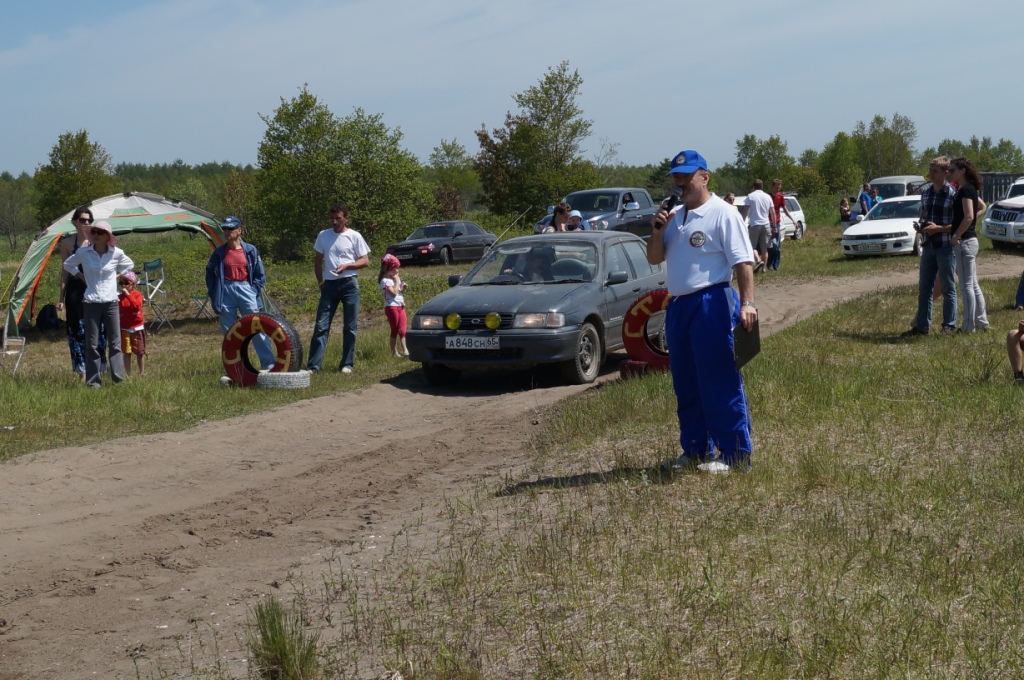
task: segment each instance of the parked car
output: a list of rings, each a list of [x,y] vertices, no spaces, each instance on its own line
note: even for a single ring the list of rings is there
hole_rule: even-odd
[[[387,246],[386,252],[394,255],[404,263],[423,264],[433,262],[448,263],[463,260],[477,261],[498,239],[494,234],[483,230],[478,224],[466,221],[445,221],[422,225],[410,234],[404,241]]]
[[[921,195],[913,195],[886,199],[875,205],[863,219],[859,219],[843,232],[841,244],[843,254],[848,257],[867,255],[892,254],[903,254],[920,255],[922,240],[914,225],[919,218],[921,209]]]
[[[428,382],[434,386],[454,383],[464,369],[525,368],[548,364],[559,366],[565,379],[574,384],[590,383],[596,378],[608,352],[622,347],[622,321],[633,302],[640,296],[666,285],[663,265],[653,266],[646,261],[646,241],[633,234],[603,231],[582,231],[519,237],[498,244],[463,277],[450,276],[451,288],[423,304],[414,315],[406,338],[411,360],[420,362]]]
[[[1010,198],[1004,199],[995,203],[989,207],[982,221],[981,234],[991,240],[994,249],[1002,249],[1013,248],[1024,243],[1024,194],[1020,194]],[[1011,186],[1010,191],[1014,190],[1015,185]]]
[[[919,194],[924,185],[928,184],[928,180],[924,177],[919,175],[899,175],[882,177],[871,180],[870,184],[873,189],[878,189],[878,193],[881,200],[903,196]],[[860,212],[859,195],[861,190],[859,186],[855,195],[850,197],[851,209],[854,216]]]
[[[647,190],[640,188],[603,188],[572,192],[561,200],[570,205],[571,209],[580,211],[589,229],[600,230],[627,231],[645,238],[650,236],[653,218],[659,206],[653,200]],[[541,233],[551,222],[551,207],[548,214],[534,225],[534,233]]]
[[[780,211],[780,215],[782,219],[782,227],[781,229],[783,238],[790,238],[794,240],[801,239],[806,231],[806,224],[803,211],[795,194],[785,194],[785,198],[786,206],[796,221],[790,220],[784,211]],[[736,196],[735,200],[733,205],[742,212],[745,207],[746,196]]]

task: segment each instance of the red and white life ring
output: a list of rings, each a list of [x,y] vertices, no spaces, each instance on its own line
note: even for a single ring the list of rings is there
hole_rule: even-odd
[[[623,343],[626,351],[632,361],[646,363],[648,370],[667,370],[669,366],[669,355],[651,341],[648,331],[648,322],[653,315],[666,309],[671,298],[667,290],[660,289],[648,293],[637,299],[626,314],[622,328]],[[630,363],[630,375],[636,375],[638,367],[635,363]]]
[[[271,372],[297,371],[301,365],[303,356],[302,346],[294,328],[283,316],[261,313],[255,313],[240,318],[229,329],[222,342],[222,359],[226,374],[236,385],[248,387],[256,386],[260,370],[253,365],[249,357],[248,348],[254,336],[263,333],[269,338],[274,350],[276,364]]]

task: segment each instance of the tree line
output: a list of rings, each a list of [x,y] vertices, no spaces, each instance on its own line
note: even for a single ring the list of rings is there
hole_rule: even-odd
[[[340,198],[348,203],[351,223],[377,248],[403,237],[423,220],[491,217],[492,223],[529,222],[570,191],[605,186],[644,186],[657,198],[668,194],[672,187],[666,175],[671,159],[635,167],[618,162],[618,143],[603,138],[590,159],[583,154],[593,126],[578,103],[584,78],[566,60],[546,71],[537,84],[511,96],[516,108],[507,112],[503,124],[490,128],[484,123],[475,134],[478,149],[474,154],[457,140],[442,139],[424,163],[402,146],[402,130],[387,126],[382,116],[356,108],[348,116],[338,116],[304,85],[295,97],[282,99],[272,114],[260,116],[267,128],[258,146],[256,167],[223,162],[188,165],[179,159],[169,164],[114,163],[104,148],[83,130],[61,134],[46,160],[32,175],[0,173],[0,226],[11,248],[64,213],[95,198],[123,191],[146,191],[179,200],[220,215],[237,214],[247,226],[247,236],[273,259],[309,258],[312,241],[323,226],[328,206]],[[891,117],[878,115],[836,135],[820,149],[806,149],[795,158],[778,134],[764,139],[748,134],[736,140],[734,160],[712,171],[712,191],[746,193],[755,179],[782,179],[787,189],[805,196],[850,194],[862,182],[884,175],[924,174],[930,158],[940,154],[970,157],[981,171],[1024,172],[1024,152],[1010,140],[973,137],[967,141],[945,139],[937,146],[917,151],[917,128],[910,118],[895,112]]]

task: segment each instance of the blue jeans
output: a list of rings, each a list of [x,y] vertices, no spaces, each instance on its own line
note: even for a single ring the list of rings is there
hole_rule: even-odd
[[[259,303],[257,293],[254,287],[246,281],[222,281],[222,305],[219,315],[221,324],[222,334],[226,335],[231,326],[242,316],[259,312]],[[274,366],[276,361],[275,352],[267,336],[261,333],[252,338],[252,345],[263,368],[268,370]]]
[[[923,245],[920,265],[918,310],[914,325],[916,329],[924,333],[928,333],[932,322],[932,294],[937,275],[942,285],[943,299],[943,313],[942,328],[953,330],[956,325],[957,299],[954,271],[955,265],[952,244],[947,241],[940,244],[932,244],[929,239]]]
[[[316,313],[315,325],[311,341],[307,367],[311,370],[320,370],[323,360],[332,322],[339,303],[343,305],[343,347],[339,368],[353,367],[357,332],[359,301],[359,284],[356,276],[352,276],[334,280],[325,280],[320,290],[320,297]]]

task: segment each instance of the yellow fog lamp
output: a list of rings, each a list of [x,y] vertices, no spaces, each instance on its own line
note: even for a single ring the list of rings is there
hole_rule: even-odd
[[[456,313],[451,313],[446,316],[445,321],[445,326],[450,330],[457,330],[460,328],[462,320],[460,315]]]
[[[501,322],[501,318],[499,314],[493,312],[487,314],[484,320],[486,327],[491,330],[497,330],[500,326]]]

